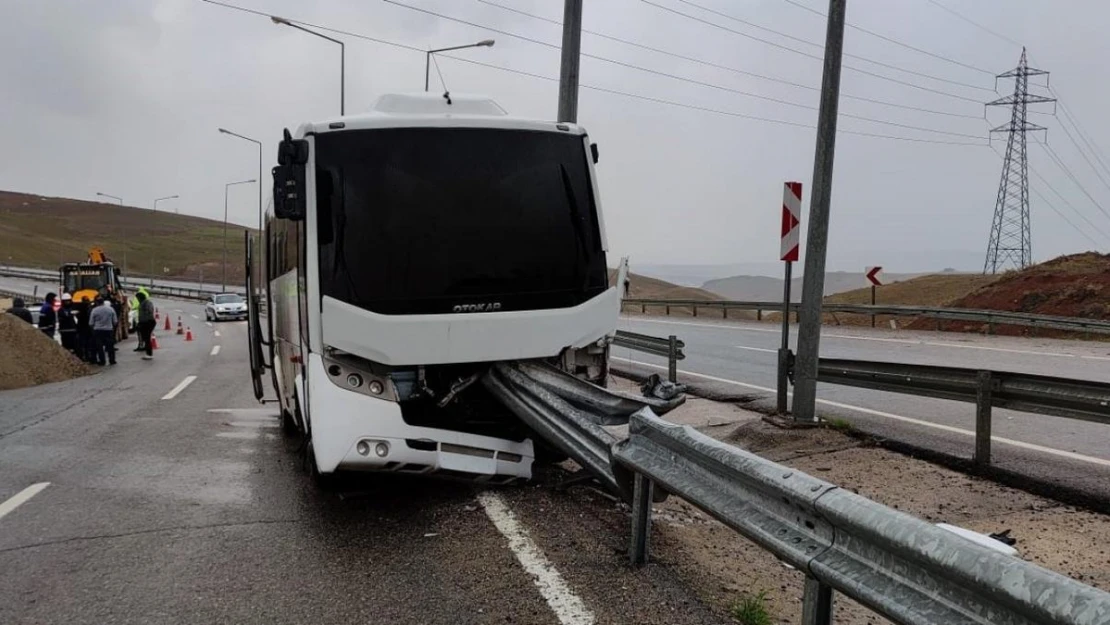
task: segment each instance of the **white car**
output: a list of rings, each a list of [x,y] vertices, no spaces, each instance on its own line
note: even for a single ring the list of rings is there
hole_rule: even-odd
[[[246,320],[248,315],[247,302],[241,295],[233,293],[224,293],[211,296],[205,306],[205,315],[207,320],[212,321],[217,321],[229,319],[233,319]]]

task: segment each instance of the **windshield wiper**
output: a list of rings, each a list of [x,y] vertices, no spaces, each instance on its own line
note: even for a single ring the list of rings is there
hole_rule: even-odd
[[[587,265],[589,259],[589,255],[586,243],[583,220],[566,167],[561,162],[559,166],[561,179],[566,197],[570,207],[575,238],[576,254],[579,258],[575,268],[575,276],[578,283],[580,292],[585,292],[589,276]]]

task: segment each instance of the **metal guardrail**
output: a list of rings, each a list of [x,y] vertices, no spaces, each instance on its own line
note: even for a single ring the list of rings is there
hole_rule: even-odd
[[[635,565],[647,562],[653,484],[689,501],[805,575],[802,622],[806,625],[831,625],[835,590],[900,625],[975,624],[1105,625],[1110,622],[1110,594],[994,550],[813,477],[705,436],[689,427],[670,424],[646,411],[640,411],[630,420],[630,437],[615,447],[613,460],[634,473],[631,559]]]
[[[674,335],[665,338],[655,337],[621,330],[617,330],[611,344],[669,358],[668,359],[668,379],[672,382],[677,382],[677,361],[685,358],[684,350],[685,344]]]
[[[822,312],[832,314],[841,313],[846,314],[900,316],[932,318],[938,321],[965,321],[986,324],[989,333],[997,325],[1014,325],[1038,328],[1110,334],[1110,321],[1105,320],[988,310],[884,305],[827,304],[822,304]],[[689,308],[695,317],[699,308],[720,309],[723,317],[727,318],[728,310],[745,310],[757,312],[757,319],[761,319],[763,311],[782,312],[783,302],[736,301],[726,300],[681,300],[625,299],[621,306],[639,306],[642,313],[647,311],[649,307],[663,307],[669,316],[671,308]],[[791,302],[790,311],[797,313],[799,304]]]
[[[170,281],[130,276],[122,276],[121,283],[126,287],[133,289],[143,287],[154,294],[156,288],[162,295],[192,299],[206,299],[211,295],[224,292],[219,285],[198,283],[196,287],[184,286],[172,283],[183,282],[179,280]],[[55,271],[26,268],[0,267],[0,275],[30,280],[57,282],[59,272]],[[233,285],[228,287],[227,292],[243,294],[247,291],[241,286]]]
[[[991,408],[995,407],[1096,422],[1110,425],[1110,384],[1038,375],[948,367],[837,359],[818,359],[818,382],[968,402],[977,404],[975,463],[990,464],[991,426]]]

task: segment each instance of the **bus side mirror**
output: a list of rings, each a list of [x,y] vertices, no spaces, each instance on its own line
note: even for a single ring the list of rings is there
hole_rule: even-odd
[[[305,183],[305,173],[309,152],[307,140],[301,139],[294,140],[286,127],[283,134],[283,138],[278,147],[278,165],[272,169],[274,184],[273,189],[274,211],[277,218],[288,219],[296,221],[304,219],[306,210]]]
[[[590,149],[593,163],[597,164],[599,160],[599,153],[598,146],[595,142],[590,144]]]
[[[272,167],[274,212],[277,218],[299,221],[304,219],[306,210],[306,199],[304,194],[305,180],[305,165],[285,164]]]

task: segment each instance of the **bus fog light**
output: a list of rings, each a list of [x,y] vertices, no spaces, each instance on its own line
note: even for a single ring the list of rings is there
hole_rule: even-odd
[[[384,442],[378,442],[374,450],[376,455],[383,458],[387,456],[389,452],[389,445]]]
[[[369,444],[365,441],[359,441],[356,446],[356,450],[359,455],[363,456],[367,456],[370,452],[370,448]]]
[[[378,395],[382,394],[384,390],[383,384],[380,381],[374,380],[369,383],[368,387],[369,391],[373,394]]]
[[[363,380],[361,376],[357,374],[353,373],[347,376],[346,380],[348,385],[352,388],[359,388],[363,384]]]

